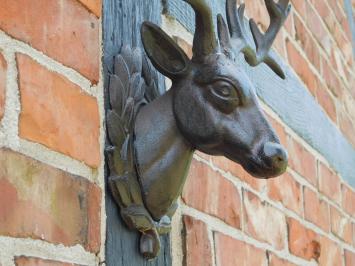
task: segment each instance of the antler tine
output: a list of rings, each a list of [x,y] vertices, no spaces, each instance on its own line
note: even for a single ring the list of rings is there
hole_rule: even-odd
[[[272,0],[265,0],[266,7],[270,16],[270,24],[265,34],[261,33],[257,25],[253,19],[250,20],[250,25],[252,33],[255,43],[257,51],[256,53],[257,61],[259,62],[263,62],[268,53],[279,31],[286,19],[290,11],[291,6],[289,4],[289,0],[281,0],[277,3]]]
[[[214,29],[213,19],[212,16],[212,12],[210,8],[207,4],[205,0],[183,0],[192,6],[195,12],[196,18],[196,25],[194,38],[193,49],[193,59],[198,60],[213,53],[217,51],[218,45]]]
[[[248,42],[249,40],[245,26],[244,19],[244,15],[245,5],[243,4],[237,9],[237,5],[236,0],[227,0],[226,9],[229,28],[232,40],[233,48],[236,53],[243,52],[247,62],[252,66],[256,66],[261,63],[264,62],[278,75],[282,78],[285,79],[285,74],[275,60],[269,55],[269,51],[279,31],[286,19],[290,11],[290,6],[289,4],[290,0],[279,0],[277,4],[274,0],[264,0],[270,17],[270,24],[265,34],[261,33],[257,25],[253,19],[250,20],[250,26],[256,48],[256,52]]]

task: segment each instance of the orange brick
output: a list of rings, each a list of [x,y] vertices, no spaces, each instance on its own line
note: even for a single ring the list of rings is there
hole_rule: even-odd
[[[224,157],[218,156],[220,157],[212,157],[212,161],[215,166],[226,172],[230,173],[234,176],[238,178],[242,181],[249,185],[256,190],[261,191],[265,188],[267,184],[265,179],[259,179],[252,176],[243,169],[242,166]]]
[[[0,54],[0,122],[4,114],[5,108],[5,102],[6,84],[7,64],[7,63],[5,59],[1,53]]]
[[[266,114],[267,119],[270,123],[272,126],[272,127],[276,132],[279,138],[281,144],[285,147],[287,146],[287,135],[284,126],[280,124],[280,123],[270,116],[271,115]]]
[[[102,16],[101,15],[102,9],[102,1],[100,0],[78,0],[93,13],[98,17]]]
[[[301,188],[300,184],[288,173],[286,173],[281,176],[273,179],[268,180],[268,196],[273,200],[281,202],[284,206],[292,210],[302,216],[302,207]]]
[[[348,214],[353,216],[354,218],[355,216],[355,192],[346,185],[344,183],[342,186],[342,206],[343,208]]]
[[[333,99],[331,95],[327,90],[325,86],[323,86],[318,89],[317,90],[316,95],[318,103],[322,106],[326,113],[333,122],[337,124],[337,112],[335,103],[335,99]]]
[[[320,240],[321,246],[321,250],[319,260],[319,265],[322,266],[329,266],[342,265],[342,255],[341,248],[335,243],[328,239],[324,237],[321,237],[321,242]]]
[[[324,78],[328,87],[335,96],[339,98],[342,98],[343,94],[343,88],[340,80],[338,76],[331,67],[331,63],[330,63],[326,60],[323,57],[322,59],[322,75]]]
[[[305,178],[312,184],[317,187],[317,179],[316,160],[314,156],[308,151],[298,142],[295,140],[289,137],[288,142],[288,147],[287,149],[289,153],[289,166]]]
[[[296,16],[294,16],[295,30],[296,35],[295,36],[296,40],[300,42],[300,43],[310,62],[319,70],[320,70],[320,54],[317,46],[315,42],[312,38],[310,33],[306,30],[306,28],[301,20]]]
[[[316,95],[317,85],[317,78],[310,68],[308,63],[305,59],[300,53],[298,49],[288,40],[287,39],[286,44],[288,59],[289,63],[294,70],[300,78],[304,83],[308,89],[312,94],[314,96]]]
[[[306,220],[307,220],[315,224],[320,227],[323,231],[329,232],[330,228],[329,207],[328,204],[324,201],[320,200],[315,192],[305,187],[304,190],[304,208],[305,216]]]
[[[331,39],[330,35],[326,30],[326,29],[323,25],[320,17],[315,10],[306,0],[306,5],[305,10],[302,11],[306,13],[306,24],[320,45],[323,47],[327,54],[330,54],[331,48]]]
[[[206,225],[202,222],[194,219],[188,216],[184,216],[185,236],[186,240],[185,247],[186,248],[185,253],[186,266],[204,265],[208,266],[213,265],[212,260],[212,248],[210,242]]]
[[[21,101],[22,110],[20,115],[19,128],[20,137],[32,141],[40,143],[54,150],[70,156],[76,159],[84,162],[91,167],[98,167],[100,163],[100,153],[99,134],[100,124],[98,106],[95,98],[84,93],[79,87],[60,75],[49,71],[25,55],[18,54],[17,59],[19,71],[19,77]]]
[[[330,169],[327,166],[320,162],[319,165],[319,190],[329,198],[335,202],[336,203],[340,204],[342,195],[341,194],[341,184],[339,176]]]
[[[239,193],[236,187],[232,183],[203,163],[193,160],[185,188],[182,197],[183,201],[188,205],[199,210],[218,217],[230,225],[237,228],[241,228],[241,201]]]
[[[279,250],[283,249],[286,237],[287,232],[285,219],[284,214],[272,207],[263,202],[255,195],[250,192],[244,192],[244,218],[245,220],[244,225],[244,229],[246,233],[254,238],[259,240],[271,244],[275,248]]]
[[[331,206],[330,208],[331,222],[331,229],[332,233],[346,242],[351,245],[353,244],[353,226],[350,220],[344,216],[335,208]]]
[[[26,257],[22,256],[23,257],[19,257],[15,258],[15,262],[16,266],[74,266],[75,264],[70,263],[58,262],[49,260],[45,260],[37,258]]]
[[[234,266],[238,265],[242,266],[257,265],[267,265],[267,261],[266,252],[262,250],[230,237],[219,233],[215,233],[216,256],[217,266]]]
[[[355,264],[355,253],[353,253],[347,250],[344,250],[345,258],[345,266],[354,266]]]
[[[321,250],[319,236],[315,232],[311,230],[306,228],[293,218],[288,218],[288,224],[289,246],[290,252],[296,256],[309,260],[313,259],[317,260],[319,258]]]
[[[42,52],[67,66],[75,69],[95,83],[97,83],[99,78],[100,43],[99,32],[99,20],[76,0],[64,0],[58,1],[38,0],[34,1],[20,0],[15,1],[11,0],[1,0],[0,5],[0,29],[6,32],[13,37],[31,45],[36,49]]]
[[[274,254],[270,254],[269,259],[269,266],[296,266],[296,265],[292,263],[285,260],[279,258],[275,255]]]
[[[81,245],[91,252],[98,252],[100,248],[101,202],[101,189],[83,178],[66,173],[14,152],[7,150],[0,150],[0,235],[14,237],[41,239],[48,242],[68,246]]]
[[[341,113],[340,111],[339,122],[341,130],[347,138],[351,144],[352,143],[354,147],[355,145],[355,133],[354,135],[355,129],[355,125],[351,120],[346,112],[342,111]]]

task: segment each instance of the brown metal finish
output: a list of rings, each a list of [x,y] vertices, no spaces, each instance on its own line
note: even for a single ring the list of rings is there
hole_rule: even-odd
[[[107,114],[107,125],[110,145],[107,149],[111,190],[120,208],[122,216],[128,226],[141,232],[140,252],[147,258],[154,258],[160,250],[159,234],[170,232],[171,219],[177,207],[176,201],[182,191],[193,153],[196,149],[211,155],[222,155],[242,165],[244,169],[257,178],[268,178],[277,176],[283,173],[287,166],[287,153],[260,108],[253,85],[244,72],[234,63],[239,52],[244,53],[247,62],[254,67],[264,61],[280,78],[285,78],[282,70],[268,53],[270,47],[289,12],[289,0],[280,0],[277,4],[272,0],[265,0],[271,19],[270,26],[264,35],[260,32],[252,20],[250,24],[255,44],[250,44],[243,19],[244,5],[237,9],[235,0],[226,0],[228,27],[222,17],[218,16],[218,42],[214,31],[212,13],[204,0],[184,0],[192,6],[196,14],[196,29],[193,48],[193,60],[189,59],[179,46],[157,26],[148,22],[143,23],[141,30],[143,44],[147,55],[156,69],[172,80],[172,89],[161,95],[152,80],[154,73],[145,57],[138,49],[123,48],[122,53],[115,58],[114,72],[110,76],[109,87],[111,108]]]

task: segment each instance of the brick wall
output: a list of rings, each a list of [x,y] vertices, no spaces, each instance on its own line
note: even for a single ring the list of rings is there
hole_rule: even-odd
[[[95,0],[38,0],[34,1],[18,0],[0,0],[0,266],[57,265],[96,265],[103,260],[104,227],[103,183],[103,84],[101,74],[101,1]]]
[[[181,205],[174,222],[173,241],[174,265],[216,265],[220,266],[237,265],[267,265],[271,266],[290,265],[313,265],[346,266],[355,265],[355,191],[330,167],[331,163],[309,145],[289,127],[266,104],[262,104],[263,108],[287,149],[290,157],[289,167],[283,176],[270,180],[257,180],[246,173],[241,167],[226,159],[197,153],[194,157],[187,183],[180,201]],[[276,51],[295,72],[333,123],[355,147],[355,92],[353,83],[355,79],[354,56],[352,52],[351,33],[342,1],[330,0],[319,1],[311,0],[304,1],[294,0],[292,12],[274,45]],[[180,24],[170,17],[164,17],[164,27],[191,56],[192,35]],[[268,22],[268,16],[262,0],[245,1],[247,16],[256,18],[261,28],[266,29]]]

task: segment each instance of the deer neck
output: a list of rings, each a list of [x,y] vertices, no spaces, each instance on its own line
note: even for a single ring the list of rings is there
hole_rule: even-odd
[[[158,220],[167,213],[169,209],[180,195],[184,184],[194,150],[191,146],[183,137],[177,127],[173,111],[173,94],[171,90],[151,103],[143,107],[137,115],[135,126],[135,139],[136,163],[143,196],[146,206],[154,218]]]

